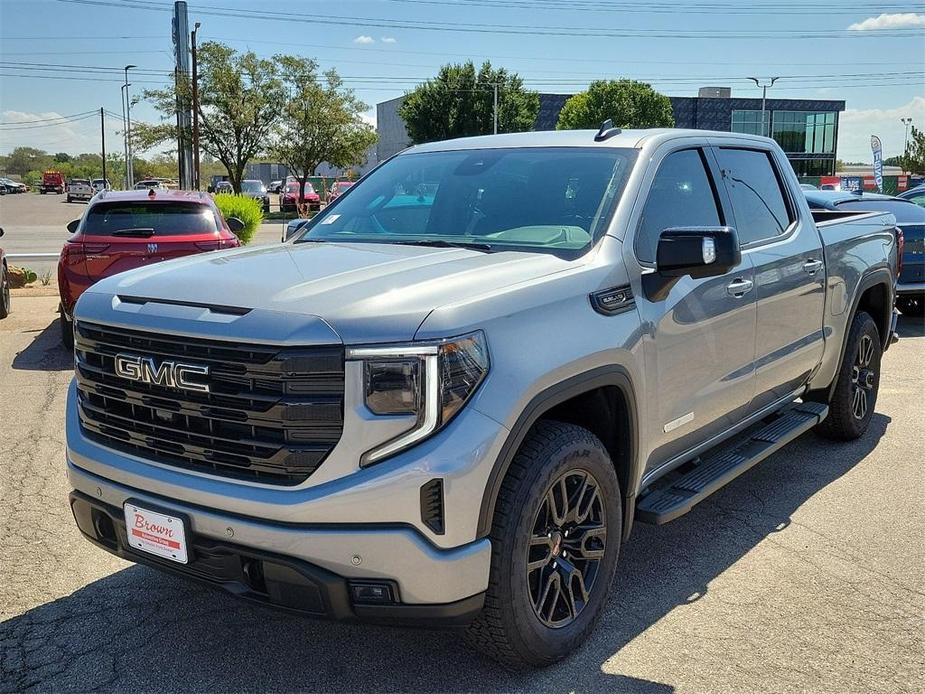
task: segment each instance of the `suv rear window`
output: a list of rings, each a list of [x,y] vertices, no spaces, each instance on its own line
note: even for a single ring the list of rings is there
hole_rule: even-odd
[[[118,202],[114,201],[97,203],[89,208],[83,222],[81,232],[86,235],[101,236],[121,235],[132,236],[134,231],[140,236],[171,236],[193,234],[212,233],[220,230],[220,223],[216,215],[209,206],[197,203],[155,202]]]

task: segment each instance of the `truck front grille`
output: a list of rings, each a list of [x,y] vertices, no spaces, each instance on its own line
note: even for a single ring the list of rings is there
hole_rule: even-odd
[[[85,435],[104,445],[173,466],[270,484],[295,485],[305,480],[320,465],[339,440],[343,429],[344,351],[341,346],[286,348],[165,335],[80,322],[76,323],[75,340],[79,419]],[[156,366],[169,362],[209,367],[209,374],[198,379],[210,387],[206,393],[116,374],[115,361],[118,354],[151,359]]]

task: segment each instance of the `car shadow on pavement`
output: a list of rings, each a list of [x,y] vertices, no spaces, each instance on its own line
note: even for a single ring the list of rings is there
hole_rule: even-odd
[[[707,595],[713,581],[769,535],[786,531],[792,514],[809,499],[864,460],[887,430],[890,418],[876,413],[864,438],[848,443],[830,443],[808,434],[759,465],[678,520],[661,527],[636,524],[631,541],[624,546],[613,594],[599,625],[588,643],[564,662],[540,671],[511,672],[464,648],[458,632],[440,632],[316,621],[245,604],[227,595],[142,566],[132,566],[0,624],[0,643],[4,644],[6,681],[0,691],[54,690],[187,691],[545,691],[672,692],[675,685],[604,672],[619,667],[619,658],[607,664],[620,650],[673,611]],[[654,653],[655,662],[671,655]],[[87,544],[87,553],[99,551]]]
[[[925,318],[919,317],[912,317],[901,315],[897,322],[897,333],[900,338],[922,337],[925,336]]]
[[[74,369],[74,360],[72,352],[63,346],[61,339],[61,330],[58,320],[54,320],[41,331],[37,331],[31,343],[24,349],[15,355],[12,362],[12,369],[34,371],[62,371]]]

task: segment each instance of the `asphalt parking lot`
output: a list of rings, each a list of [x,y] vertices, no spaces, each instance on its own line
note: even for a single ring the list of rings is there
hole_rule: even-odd
[[[623,553],[614,593],[600,626],[589,643],[569,660],[543,671],[511,674],[465,648],[455,634],[314,621],[253,607],[224,594],[110,556],[81,539],[67,508],[63,423],[66,386],[71,377],[71,358],[58,343],[54,296],[13,296],[13,314],[0,325],[0,692],[53,691],[351,691],[914,692],[925,679],[925,507],[923,496],[925,361],[925,326],[902,320],[902,340],[885,355],[879,407],[865,438],[838,446],[807,434],[677,521],[662,527],[638,525]]]
[[[65,195],[41,195],[33,192],[22,194],[0,196],[0,225],[6,232],[0,243],[6,253],[14,256],[9,262],[32,269],[40,276],[49,270],[53,276],[56,271],[57,255],[69,235],[66,229],[67,222],[80,217],[86,208],[86,203],[78,201],[67,203]],[[273,221],[264,223],[251,242],[254,246],[278,242],[286,222]],[[276,205],[275,196],[271,196],[272,210]],[[48,258],[39,255],[51,253],[56,256]]]

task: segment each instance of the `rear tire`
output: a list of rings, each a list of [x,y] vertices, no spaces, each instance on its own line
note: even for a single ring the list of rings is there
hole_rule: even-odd
[[[7,275],[7,266],[4,264],[0,266],[0,319],[6,318],[9,314],[11,310],[11,298],[9,282]]]
[[[867,312],[858,312],[853,319],[848,335],[843,359],[838,372],[832,397],[828,401],[829,413],[826,419],[815,428],[816,432],[827,438],[844,441],[856,439],[863,435],[868,427],[874,411],[879,387],[882,350],[879,332],[873,318]]]
[[[66,314],[62,308],[59,312],[59,325],[61,332],[61,341],[63,346],[68,350],[73,351],[74,345],[73,321],[67,318]]]
[[[492,546],[490,577],[483,610],[467,630],[466,639],[470,645],[503,664],[518,667],[551,665],[581,645],[594,629],[608,599],[622,541],[622,505],[618,479],[607,450],[596,436],[579,426],[551,421],[541,421],[531,430],[508,469],[498,496],[490,537]]]

